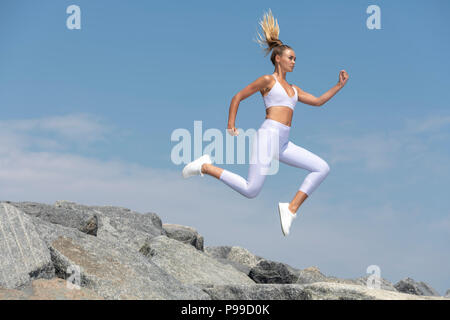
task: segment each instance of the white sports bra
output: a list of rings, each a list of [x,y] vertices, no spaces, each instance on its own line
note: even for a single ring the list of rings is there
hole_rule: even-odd
[[[263,97],[266,109],[272,106],[287,106],[293,110],[298,100],[298,95],[297,91],[295,87],[293,87],[295,94],[291,97],[289,97],[286,91],[278,81],[274,75],[271,75],[275,78],[276,82],[271,89],[267,95]]]

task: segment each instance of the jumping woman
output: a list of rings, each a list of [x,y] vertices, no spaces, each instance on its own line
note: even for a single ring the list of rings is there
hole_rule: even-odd
[[[296,218],[298,209],[308,196],[309,197],[327,176],[330,170],[329,165],[322,158],[290,141],[289,135],[294,108],[297,101],[317,107],[321,106],[334,96],[338,91],[344,87],[349,77],[345,70],[340,70],[338,83],[324,94],[318,98],[304,91],[294,84],[290,85],[286,80],[286,73],[293,71],[297,59],[294,50],[279,39],[279,28],[277,22],[269,9],[260,22],[264,35],[264,39],[260,34],[257,41],[260,45],[265,46],[266,57],[272,50],[271,61],[275,68],[274,73],[270,75],[263,75],[243,89],[232,98],[230,105],[227,132],[233,136],[240,134],[235,126],[235,119],[240,102],[259,91],[264,99],[266,115],[265,119],[255,135],[247,180],[237,174],[213,165],[208,153],[186,165],[183,170],[183,177],[187,178],[191,176],[207,174],[220,180],[233,189],[248,198],[253,198],[258,195],[262,187],[270,166],[270,160],[274,158],[291,166],[307,170],[311,172],[306,176],[299,189],[290,203],[278,203],[278,209],[282,232],[287,237],[292,221]]]

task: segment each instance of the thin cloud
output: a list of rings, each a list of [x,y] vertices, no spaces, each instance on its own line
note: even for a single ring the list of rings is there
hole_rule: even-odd
[[[446,126],[450,124],[450,117],[431,116],[423,120],[411,119],[406,120],[402,128],[395,130],[371,132],[357,136],[345,135],[336,135],[332,136],[324,135],[317,135],[310,137],[315,141],[324,145],[328,148],[329,155],[328,158],[331,164],[352,164],[356,163],[363,164],[365,169],[372,171],[382,171],[388,169],[394,169],[400,167],[419,165],[419,167],[425,165],[421,156],[425,154],[429,156],[429,160],[426,160],[426,164],[433,161],[434,158],[444,158],[448,162],[447,150],[437,149],[432,143],[444,143],[450,141],[450,136]]]
[[[110,126],[102,123],[101,119],[89,114],[70,114],[68,115],[47,117],[31,119],[7,120],[0,121],[0,140],[10,147],[17,145],[19,149],[33,146],[37,146],[43,148],[58,148],[62,146],[61,139],[67,142],[84,143],[83,144],[99,141],[104,141],[106,136],[113,130]]]

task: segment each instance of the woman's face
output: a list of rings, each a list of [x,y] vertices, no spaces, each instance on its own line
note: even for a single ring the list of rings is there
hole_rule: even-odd
[[[277,56],[277,61],[279,62],[281,69],[287,72],[292,72],[295,66],[295,62],[296,58],[295,53],[294,51],[290,49],[286,49],[285,51],[284,49],[282,56]]]

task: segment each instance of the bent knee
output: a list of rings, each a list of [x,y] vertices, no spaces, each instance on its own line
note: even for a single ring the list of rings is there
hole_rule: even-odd
[[[261,189],[262,188],[257,188],[259,189],[249,189],[247,193],[246,192],[245,196],[250,199],[254,198],[260,193]]]
[[[330,167],[326,161],[323,161],[320,166],[319,169],[319,171],[323,173],[324,175],[328,175],[330,171]]]

